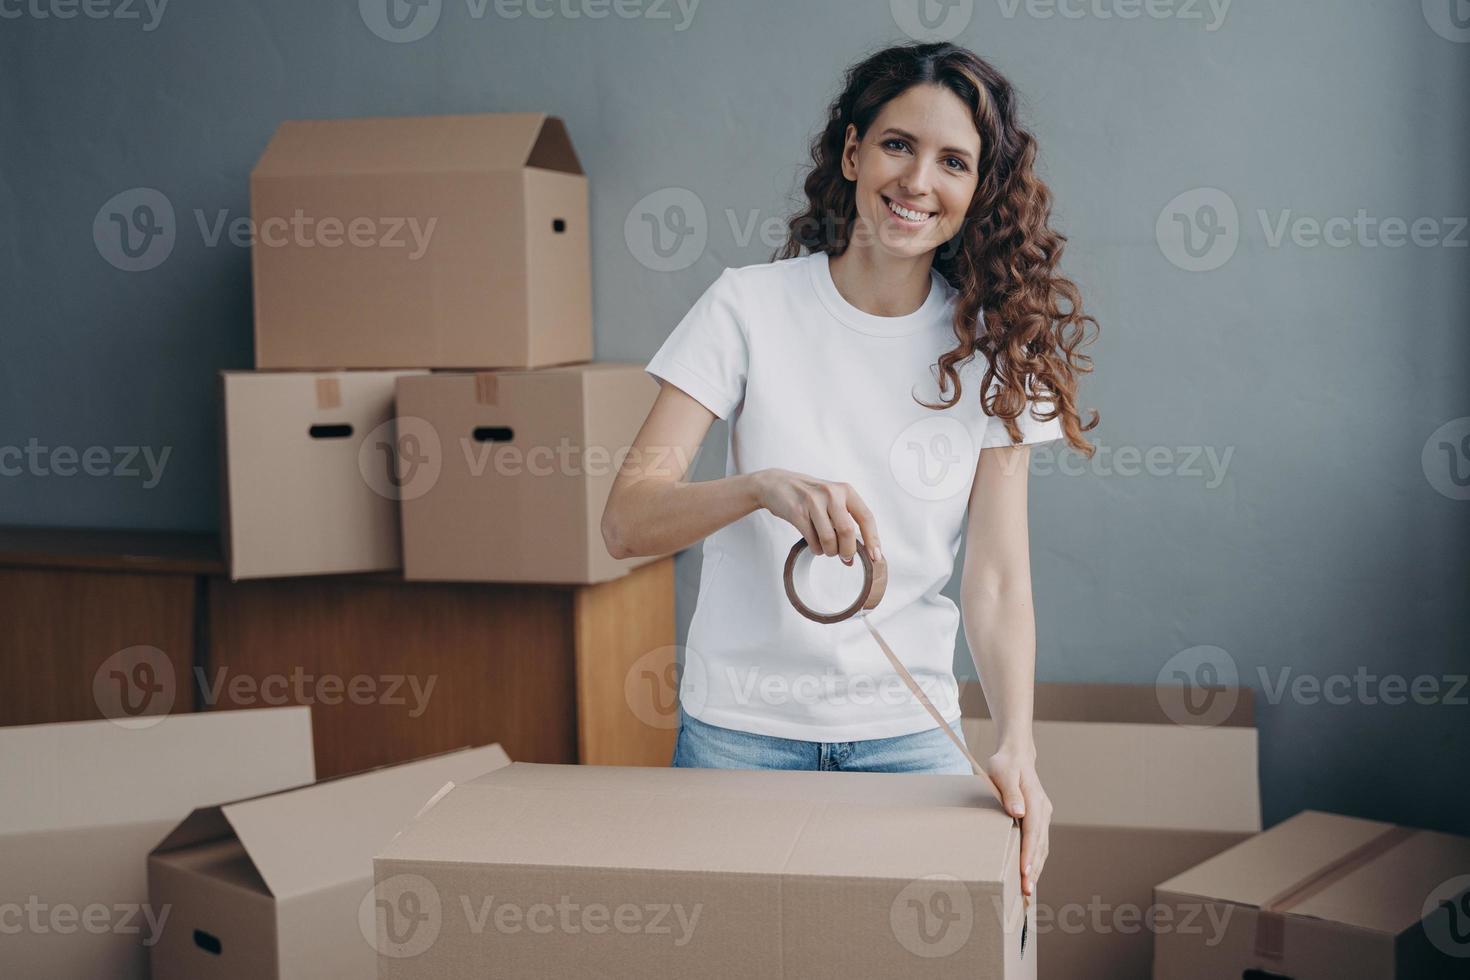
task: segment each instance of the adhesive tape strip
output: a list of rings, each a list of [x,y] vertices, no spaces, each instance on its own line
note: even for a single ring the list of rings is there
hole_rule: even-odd
[[[818,612],[806,604],[799,595],[795,582],[800,574],[815,559],[803,537],[792,546],[784,565],[783,580],[788,599],[803,616],[818,623],[831,624],[843,621],[876,607],[883,597],[887,582],[887,565],[881,560],[874,562],[863,548],[856,550],[863,567],[863,584],[860,594],[849,606],[837,612],[827,613]],[[916,698],[969,762],[975,775],[981,776],[998,802],[1002,799],[998,789],[958,735],[952,729],[922,690],[868,617],[860,616],[889,662]]]

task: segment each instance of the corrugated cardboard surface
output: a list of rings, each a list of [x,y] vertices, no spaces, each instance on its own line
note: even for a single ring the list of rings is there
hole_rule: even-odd
[[[1427,898],[1438,885],[1459,875],[1470,875],[1470,839],[1317,811],[1305,811],[1158,885],[1159,900],[1177,908],[1203,908],[1230,920],[1229,931],[1219,943],[1184,933],[1162,937],[1156,947],[1156,978],[1236,977],[1249,968],[1302,979],[1317,977],[1464,977],[1467,961],[1441,954],[1426,943],[1420,924]]]
[[[1151,685],[1037,684],[1034,727],[1040,776],[1054,807],[1050,854],[1039,884],[1039,938],[1045,949],[1039,973],[1055,980],[1131,980],[1149,974],[1154,933],[1148,924],[1154,884],[1245,839],[1260,828],[1258,744],[1249,691],[1239,691],[1236,710],[1219,727],[1193,728],[1172,724]],[[966,684],[961,695],[966,741],[979,759],[993,751],[995,734],[979,684]]]
[[[194,812],[149,857],[150,891],[156,903],[172,905],[176,919],[153,954],[153,978],[371,977],[375,952],[359,925],[359,909],[371,886],[372,855],[445,784],[478,776],[510,763],[500,745],[458,751]],[[216,952],[200,944],[195,933],[202,932],[219,945]]]
[[[615,477],[618,454],[631,445],[657,395],[657,385],[639,365],[602,362],[526,371],[443,373],[400,379],[397,398],[399,415],[425,420],[436,433],[441,466],[431,489],[402,501],[404,577],[416,580],[469,580],[583,584],[609,580],[661,556],[614,560],[608,553],[600,531],[601,515]],[[493,429],[497,438],[486,442],[475,435]]]
[[[224,434],[224,540],[232,579],[390,570],[401,566],[398,506],[386,477],[390,448],[397,458],[392,427],[375,436],[378,427],[394,419],[394,387],[397,377],[425,372],[373,371],[326,373],[221,371]],[[319,426],[347,427],[347,434],[323,436]],[[386,474],[376,488],[363,472]],[[377,445],[363,445],[371,437]]]
[[[379,854],[375,861],[380,903],[402,899],[406,889],[436,908],[433,938],[409,936],[395,946],[386,919],[380,921],[380,976],[387,978],[485,976],[789,977],[844,976],[1034,976],[1035,948],[1021,956],[1022,911],[1017,873],[1019,832],[974,778],[957,776],[514,765],[456,788],[428,809]],[[585,916],[634,908],[640,916],[661,910],[672,930],[659,932],[646,919],[636,928],[582,929]],[[558,904],[576,912],[545,932],[518,927],[496,907],[529,915]]]
[[[561,120],[541,113],[284,122],[251,174],[251,203],[254,225],[263,232],[300,214],[311,221],[374,222],[359,244],[323,247],[307,233],[282,233],[252,248],[257,366],[264,369],[535,367],[592,358],[587,183]]]
[[[131,729],[106,721],[0,728],[0,902],[37,905],[41,930],[27,923],[19,933],[0,936],[0,977],[141,979],[147,976],[147,951],[142,944],[157,937],[144,909],[147,905],[166,932],[165,909],[149,903],[145,869],[148,851],[193,807],[223,798],[270,791],[312,780],[314,773],[309,708],[296,707],[167,716],[153,726]],[[103,916],[107,932],[83,928],[84,919],[51,919],[56,909]]]

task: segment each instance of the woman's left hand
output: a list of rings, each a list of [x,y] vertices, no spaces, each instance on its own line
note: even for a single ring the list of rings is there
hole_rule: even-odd
[[[1021,821],[1021,887],[1024,895],[1032,896],[1049,852],[1049,831],[1053,808],[1050,800],[1041,785],[1036,769],[1034,751],[1024,752],[1002,748],[985,761],[987,773],[1001,793],[1003,806],[1008,813]]]

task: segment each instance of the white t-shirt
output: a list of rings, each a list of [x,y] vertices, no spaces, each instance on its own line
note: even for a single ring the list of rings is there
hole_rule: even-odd
[[[953,661],[960,610],[942,591],[953,573],[980,448],[1011,444],[1003,422],[983,414],[979,394],[985,358],[978,353],[961,368],[962,398],[953,408],[938,412],[915,401],[939,402],[937,361],[957,343],[952,324],[955,289],[931,269],[932,288],[920,309],[901,317],[874,316],[847,303],[833,282],[825,252],[725,270],[688,312],[647,365],[647,372],[679,387],[729,424],[726,475],[777,467],[853,486],[873,512],[889,576],[883,599],[868,616],[948,722],[960,717]],[[790,603],[783,588],[783,565],[800,532],[762,508],[720,529],[703,541],[701,580],[684,656],[680,698],[688,714],[711,725],[774,736],[815,741],[851,741],[902,735],[933,728],[933,720],[907,689],[859,618],[828,625],[805,619]],[[1026,444],[1062,437],[1060,420],[1039,422],[1026,411],[1016,419]],[[839,574],[850,572],[836,557],[816,557],[815,565]]]

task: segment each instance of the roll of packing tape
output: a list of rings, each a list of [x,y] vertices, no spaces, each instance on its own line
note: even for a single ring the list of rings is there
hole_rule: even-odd
[[[857,549],[862,579],[860,588],[849,589],[856,594],[849,602],[839,594],[844,584],[829,576],[820,576],[827,581],[818,581],[816,558],[803,537],[795,543],[788,554],[783,573],[785,590],[790,603],[805,617],[819,623],[832,624],[846,620],[864,610],[875,608],[882,599],[887,583],[887,563],[881,560],[874,562],[862,546]],[[840,563],[826,568],[849,569]]]

